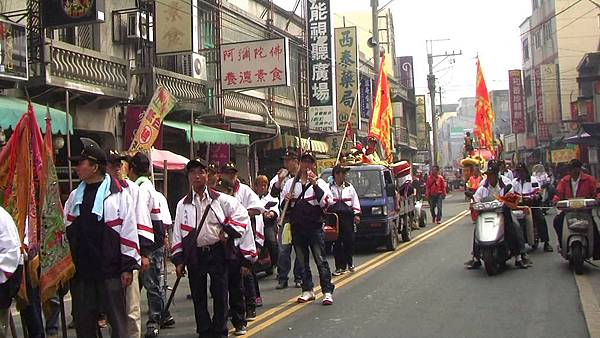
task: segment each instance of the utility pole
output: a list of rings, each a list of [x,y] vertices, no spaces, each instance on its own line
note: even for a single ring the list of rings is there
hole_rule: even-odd
[[[432,45],[433,41],[444,41],[442,40],[427,40],[427,45],[429,72],[427,79],[428,79],[428,87],[430,96],[431,104],[431,114],[433,139],[432,150],[432,161],[433,165],[438,165],[437,155],[438,151],[437,119],[435,106],[436,86],[436,80],[435,76],[433,72],[433,62],[434,58],[441,57],[445,58],[462,55],[462,51],[442,54],[438,55],[434,55]],[[441,101],[440,103],[440,110],[441,108]]]
[[[378,81],[378,77],[380,70],[380,55],[379,34],[378,15],[379,11],[378,7],[379,7],[379,0],[371,0],[372,19],[373,49],[373,53],[374,69],[376,82]]]

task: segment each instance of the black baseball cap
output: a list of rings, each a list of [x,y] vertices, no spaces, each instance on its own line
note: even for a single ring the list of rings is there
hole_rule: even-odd
[[[210,172],[215,173],[219,173],[219,168],[218,164],[215,163],[211,163],[207,166],[207,170]]]
[[[333,166],[332,174],[335,175],[338,173],[345,173],[349,171],[350,167],[340,165],[342,164],[337,164],[334,168]]]
[[[306,161],[314,163],[316,162],[316,158],[313,154],[309,152],[304,152],[300,158],[301,161]]]
[[[104,150],[100,149],[100,148],[93,145],[89,145],[85,146],[80,155],[74,156],[69,157],[69,160],[75,162],[79,162],[86,159],[102,165],[107,165],[107,156]]]
[[[501,162],[493,159],[488,161],[486,173],[491,174],[499,174],[500,170]]]
[[[136,173],[137,171],[141,172],[145,172],[149,171],[150,165],[150,161],[148,157],[144,154],[140,152],[138,152],[128,160],[130,166],[136,169]]]
[[[281,158],[282,160],[293,159],[298,159],[298,152],[293,150],[287,149],[283,156]]]
[[[201,168],[206,169],[207,167],[207,166],[206,162],[202,159],[198,158],[199,159],[194,159],[189,161],[186,165],[186,170],[189,171],[195,168]]]
[[[238,172],[238,168],[237,170],[236,165],[234,162],[228,162],[222,167],[221,172],[226,172],[233,171]]]
[[[572,159],[569,163],[570,168],[577,168],[581,169],[583,167],[583,163],[580,160],[576,159]]]
[[[128,160],[128,156],[121,153],[120,151],[112,149],[108,151],[107,158],[107,162],[109,163],[118,164],[122,162],[120,161],[127,160]]]

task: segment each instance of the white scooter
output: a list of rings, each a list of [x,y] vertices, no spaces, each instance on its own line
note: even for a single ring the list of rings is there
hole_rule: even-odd
[[[475,244],[479,247],[480,259],[483,261],[485,269],[489,276],[497,275],[505,266],[507,260],[514,256],[508,244],[505,240],[505,223],[503,211],[504,203],[494,199],[492,200],[485,200],[478,203],[474,203],[472,207],[478,214],[475,230]],[[513,221],[518,221],[514,218]]]
[[[569,261],[570,265],[574,270],[576,274],[582,274],[584,262],[593,257],[594,249],[594,226],[598,227],[600,224],[600,203],[594,199],[570,199],[557,202],[556,207],[565,214],[562,232],[561,254],[565,259]]]

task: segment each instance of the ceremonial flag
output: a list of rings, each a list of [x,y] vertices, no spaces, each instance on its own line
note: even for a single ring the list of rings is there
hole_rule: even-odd
[[[477,70],[476,93],[476,110],[475,129],[474,131],[475,135],[479,140],[481,146],[489,150],[495,154],[494,145],[493,125],[495,121],[495,114],[492,109],[485,80],[483,74],[479,59],[477,59]]]
[[[391,103],[390,90],[387,77],[385,73],[385,55],[381,59],[380,73],[378,79],[377,91],[370,123],[369,137],[372,137],[378,140],[383,149],[385,157],[390,163],[393,157],[391,143],[392,106]]]
[[[40,197],[41,219],[40,238],[41,254],[40,261],[41,265],[40,284],[41,299],[43,303],[55,294],[60,285],[64,285],[75,274],[75,268],[73,264],[69,245],[66,239],[66,232],[56,170],[53,159],[53,151],[51,119],[48,114],[46,121],[46,134],[44,138],[44,144],[42,157],[43,161],[43,169],[40,181]]]

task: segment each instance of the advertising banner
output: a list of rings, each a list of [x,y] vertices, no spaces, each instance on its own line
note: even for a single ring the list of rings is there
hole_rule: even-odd
[[[308,21],[309,59],[308,63],[309,77],[309,129],[314,131],[333,132],[337,131],[337,120],[334,108],[333,74],[331,32],[331,9],[329,0],[308,0]]]
[[[223,90],[260,88],[265,87],[286,86],[290,85],[289,58],[289,42],[287,38],[275,39],[236,43],[226,44],[220,45],[221,71],[221,82]]]
[[[545,142],[550,140],[548,128],[547,124],[545,123],[544,106],[544,101],[542,87],[542,77],[540,67],[537,67],[534,72],[535,92],[536,101],[537,121],[537,133],[539,141]]]
[[[50,27],[54,28],[79,25],[84,25],[97,23],[101,23],[105,21],[105,5],[104,0],[44,0],[39,2],[41,7],[42,19],[42,25],[46,28]]]
[[[417,144],[418,150],[428,150],[428,141],[429,135],[427,126],[426,111],[426,100],[424,95],[416,95],[416,111],[417,133]]]
[[[161,86],[159,86],[156,90],[133,139],[129,148],[129,152],[142,151],[149,151],[159,134],[162,122],[165,116],[172,110],[176,103],[176,99],[168,90]]]
[[[512,133],[517,134],[526,132],[525,110],[526,108],[525,103],[525,99],[521,77],[521,70],[509,70],[509,96],[512,127]]]
[[[372,111],[373,98],[372,89],[372,82],[370,78],[366,76],[361,74],[360,77],[360,114],[361,118],[368,119],[370,118]]]
[[[355,130],[359,130],[361,125],[359,113],[360,103],[355,101],[359,98],[358,94],[359,90],[359,68],[357,36],[357,31],[356,27],[345,27],[343,28],[335,28],[334,32],[336,69],[337,123],[337,127],[338,131],[343,131],[351,115],[352,127]]]
[[[161,0],[155,2],[156,12],[155,24],[156,34],[156,54],[182,53],[194,51],[193,41],[194,39],[194,20],[198,17],[193,15],[193,10],[197,10],[197,5],[194,6],[195,0],[188,0],[184,1],[178,0]]]

